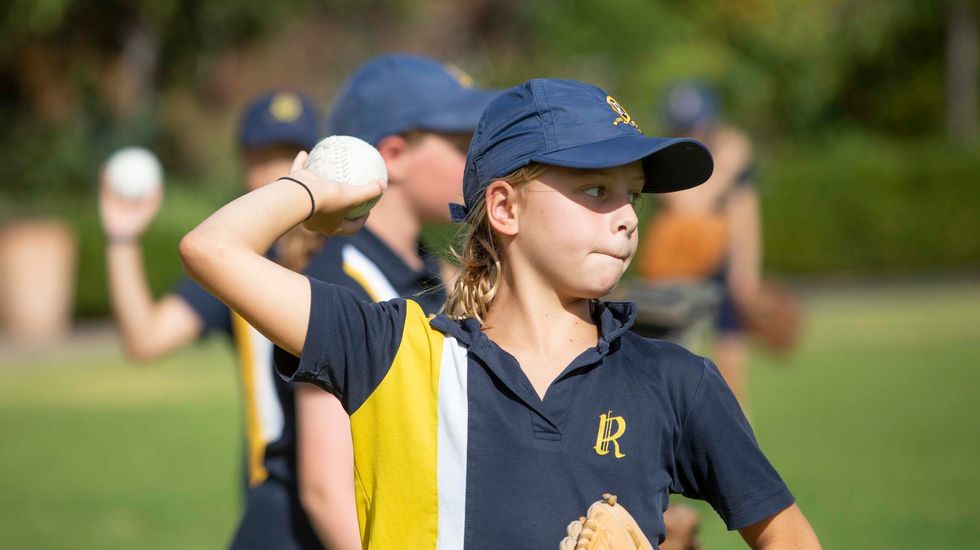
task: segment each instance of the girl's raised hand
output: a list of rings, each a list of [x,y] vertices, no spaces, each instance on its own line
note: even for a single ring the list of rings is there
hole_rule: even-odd
[[[327,180],[303,168],[307,157],[307,152],[300,152],[294,160],[289,177],[301,181],[308,186],[313,196],[315,207],[313,215],[302,224],[308,229],[326,235],[347,235],[355,233],[363,226],[369,214],[353,219],[345,219],[346,212],[355,206],[380,196],[386,188],[386,182],[376,181],[370,184],[351,186]]]

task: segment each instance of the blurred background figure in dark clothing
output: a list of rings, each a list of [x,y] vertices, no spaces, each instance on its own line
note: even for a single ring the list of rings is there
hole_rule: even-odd
[[[638,264],[641,276],[648,281],[691,281],[718,284],[721,296],[716,318],[714,349],[710,355],[744,406],[747,350],[744,317],[753,306],[760,288],[762,250],[760,228],[759,198],[754,182],[754,162],[751,142],[742,131],[722,123],[719,118],[716,91],[705,83],[687,82],[671,87],[664,103],[664,114],[673,135],[697,138],[708,146],[714,157],[714,173],[707,183],[694,189],[662,195],[657,213],[642,238]]]

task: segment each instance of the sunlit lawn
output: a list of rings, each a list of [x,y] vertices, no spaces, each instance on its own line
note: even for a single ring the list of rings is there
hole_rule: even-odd
[[[129,366],[112,350],[75,360],[62,358],[33,366],[17,365],[0,371],[0,548],[218,548],[226,546],[236,519],[240,496],[239,410],[236,380],[230,353],[218,341],[156,364],[139,367]]]
[[[785,360],[758,355],[752,370],[751,415],[762,446],[792,488],[827,548],[974,548],[980,537],[980,508],[974,503],[980,480],[977,464],[980,453],[980,398],[980,284],[944,287],[850,290],[814,293],[808,303],[808,337],[797,355]],[[114,349],[84,353],[65,352],[0,367],[0,548],[215,548],[225,546],[234,527],[240,500],[240,429],[237,381],[228,347],[217,340],[153,365],[129,367]],[[743,548],[737,535],[726,533],[711,511],[705,508],[704,548]]]
[[[760,442],[789,485],[827,548],[975,548],[980,538],[980,508],[975,503],[980,484],[980,426],[980,285],[922,289],[858,290],[819,295],[809,303],[809,334],[800,353],[788,361],[759,357],[752,371],[751,414]],[[705,548],[745,548],[736,534],[728,534],[713,516],[704,529]]]

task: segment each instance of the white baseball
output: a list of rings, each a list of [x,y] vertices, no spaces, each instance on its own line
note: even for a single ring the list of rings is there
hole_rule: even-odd
[[[310,152],[305,165],[306,169],[328,180],[349,185],[364,185],[374,181],[387,181],[387,173],[384,160],[379,151],[366,142],[355,137],[338,135],[328,137],[319,142]],[[381,197],[377,197],[349,209],[344,217],[351,219],[366,215]]]
[[[145,198],[155,191],[162,183],[163,173],[161,164],[155,155],[149,150],[139,147],[127,147],[117,151],[110,156],[105,165],[105,171],[109,184],[114,192],[122,197],[133,200],[139,200]]]

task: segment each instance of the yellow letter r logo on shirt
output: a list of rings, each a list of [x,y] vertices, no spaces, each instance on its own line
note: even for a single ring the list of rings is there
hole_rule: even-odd
[[[617,439],[623,435],[626,429],[626,420],[621,416],[612,416],[612,410],[600,415],[597,437],[594,449],[598,455],[603,456],[609,453],[609,445],[611,442],[614,446],[614,457],[619,458],[626,456],[621,451]]]

